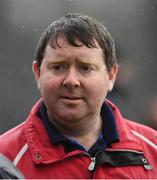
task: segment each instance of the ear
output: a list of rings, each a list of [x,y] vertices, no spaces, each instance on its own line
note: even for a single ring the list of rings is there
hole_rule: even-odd
[[[116,63],[112,68],[109,73],[109,82],[108,91],[112,91],[117,75],[118,71],[118,66]]]
[[[40,70],[38,66],[36,61],[33,61],[32,68],[34,74],[37,84],[38,88],[40,88],[39,80],[40,78]]]

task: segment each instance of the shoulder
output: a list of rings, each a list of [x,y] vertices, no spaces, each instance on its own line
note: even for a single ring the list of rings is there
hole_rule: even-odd
[[[0,136],[0,144],[4,143],[10,141],[8,142],[12,141],[16,140],[16,139],[19,135],[20,137],[23,132],[24,126],[25,126],[25,122],[22,123],[15,127],[9,130],[1,135]]]
[[[157,131],[154,129],[150,127],[143,124],[138,123],[127,119],[124,119],[125,122],[129,129],[130,127],[130,130],[135,131],[136,131],[143,134],[144,135],[145,135],[150,138],[156,138],[157,136]]]
[[[143,146],[148,146],[152,147],[157,150],[157,132],[156,130],[149,127],[145,125],[132,121],[125,119],[124,120],[126,125],[129,130],[132,134],[134,136],[140,141]]]
[[[115,117],[118,131],[121,141],[127,141],[130,143],[134,144],[134,145],[138,144],[142,147],[144,148],[147,147],[154,147],[157,151],[157,131],[149,127],[139,123],[126,119],[123,117],[122,116],[119,109],[111,101],[107,100],[106,101],[112,109]]]
[[[126,123],[127,129],[129,130],[132,135],[131,135],[134,139],[137,145],[137,142],[141,148],[144,154],[148,161],[152,166],[152,167],[156,167],[157,165],[156,158],[155,158],[157,155],[157,131],[147,126],[130,121],[124,119],[124,120]]]
[[[26,122],[25,122],[13,128],[1,135],[0,136],[0,153],[4,154],[6,156],[10,159],[12,160],[12,157],[11,156],[17,153],[21,147],[25,144],[26,140],[24,131],[24,127]]]
[[[34,118],[35,120],[37,119],[36,114],[38,113],[41,101],[40,99],[32,108],[30,113],[25,121],[17,126],[13,128],[1,135],[0,136],[0,154],[8,149],[15,147],[17,147],[13,149],[17,149],[20,145],[20,148],[25,142],[26,144],[26,130],[28,125],[35,123]]]

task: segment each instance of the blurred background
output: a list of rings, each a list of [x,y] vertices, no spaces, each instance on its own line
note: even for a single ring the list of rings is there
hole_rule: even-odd
[[[18,124],[26,119],[31,108],[35,102],[39,99],[40,95],[37,89],[33,74],[31,68],[34,56],[34,52],[38,39],[45,28],[53,21],[57,18],[69,12],[74,12],[86,14],[95,18],[104,24],[111,33],[115,40],[119,65],[119,74],[113,91],[107,97],[119,106],[124,116],[134,121],[142,123],[157,129],[157,85],[156,81],[157,73],[157,0],[0,0],[0,133],[2,133]]]

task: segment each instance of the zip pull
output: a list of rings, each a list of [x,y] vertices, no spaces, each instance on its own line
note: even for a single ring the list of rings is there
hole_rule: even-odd
[[[91,162],[88,168],[88,170],[93,171],[95,167],[96,162],[96,158],[94,157],[92,157],[91,160]]]
[[[144,156],[142,159],[142,163],[144,167],[146,170],[150,170],[153,169],[151,165],[147,163],[149,162],[147,160]]]

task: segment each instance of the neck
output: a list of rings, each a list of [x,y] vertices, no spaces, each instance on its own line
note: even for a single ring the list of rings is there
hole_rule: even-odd
[[[100,115],[89,119],[84,119],[76,122],[72,122],[60,123],[57,121],[56,121],[52,118],[50,118],[51,123],[65,136],[70,139],[77,141],[87,149],[88,149],[95,143],[99,136],[101,129],[102,125],[102,121]],[[51,120],[53,119],[53,121]]]

